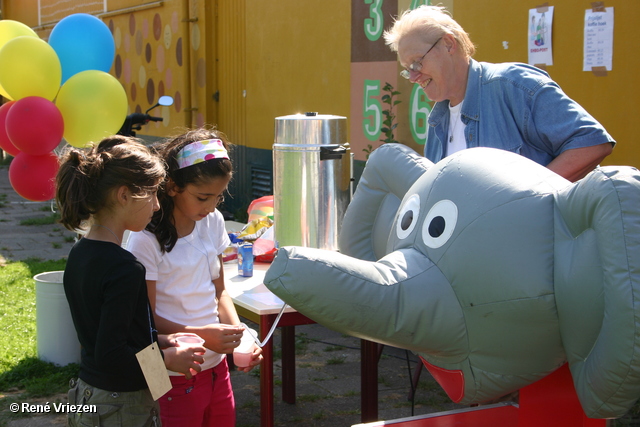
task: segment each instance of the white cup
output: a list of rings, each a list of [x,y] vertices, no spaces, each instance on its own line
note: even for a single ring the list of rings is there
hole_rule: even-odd
[[[255,342],[253,338],[249,329],[244,329],[242,337],[240,343],[238,347],[234,348],[233,355],[234,364],[238,367],[242,368],[250,366],[252,358],[253,349]]]

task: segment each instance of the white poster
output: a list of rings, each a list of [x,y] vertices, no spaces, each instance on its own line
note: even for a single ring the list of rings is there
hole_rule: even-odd
[[[528,49],[528,63],[534,65],[538,64],[549,65],[553,65],[552,44],[552,27],[554,6],[546,6],[546,7],[529,10]]]
[[[595,12],[590,9],[585,11],[584,32],[584,58],[583,71],[593,71],[593,67],[605,67],[607,71],[612,71],[612,65],[613,38],[614,20],[614,7],[606,7],[606,12]]]

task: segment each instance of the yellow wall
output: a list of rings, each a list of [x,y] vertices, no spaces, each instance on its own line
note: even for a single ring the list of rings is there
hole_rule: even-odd
[[[293,0],[280,0],[266,3],[261,0],[166,0],[162,2],[135,0],[108,0],[105,14],[102,1],[90,2],[96,14],[112,29],[116,43],[116,60],[111,71],[124,86],[129,98],[129,111],[144,111],[151,105],[150,98],[165,94],[176,97],[176,106],[156,109],[151,113],[165,117],[163,124],[152,123],[144,127],[140,134],[161,136],[170,133],[176,127],[213,124],[228,133],[233,142],[255,148],[272,149],[275,117],[307,111],[348,116],[349,110],[350,0],[334,0],[312,2]],[[33,27],[38,26],[35,0],[4,0],[6,17],[25,17],[25,23]],[[86,1],[70,0],[73,5],[59,16],[88,11]],[[38,32],[46,39],[53,24]],[[41,5],[55,5],[59,0],[42,0]],[[182,55],[182,63],[176,61],[179,49]],[[213,100],[218,91],[220,101]]]
[[[310,111],[326,114],[349,116],[350,102],[350,0],[303,1],[297,0],[282,0],[266,2],[262,0],[246,0],[247,34],[246,43],[247,107],[247,145],[258,148],[271,149],[274,139],[274,121],[276,117]]]
[[[248,72],[246,68],[246,5],[244,1],[219,0],[214,35],[216,42],[215,68],[217,73],[217,84],[216,89],[218,101],[213,100],[212,105],[217,113],[215,117],[210,116],[210,120],[218,125],[219,129],[225,132],[232,142],[239,145],[247,145],[247,95],[247,78]]]
[[[33,28],[38,25],[38,7],[37,9],[38,0],[24,0],[20,1],[10,0],[0,0],[0,4],[2,8],[3,19],[9,19],[21,22]]]
[[[162,2],[138,0],[108,0],[106,15],[103,1],[69,0],[63,3],[86,7],[90,3],[114,33],[122,65],[129,59],[129,76],[125,79],[123,67],[118,75],[130,98],[129,111],[144,110],[150,106],[148,84],[153,79],[154,95],[167,94],[178,97],[176,105],[153,111],[166,118],[164,123],[147,125],[141,133],[160,136],[172,133],[175,128],[210,123],[229,133],[235,143],[256,148],[270,149],[273,143],[275,117],[309,111],[350,117],[351,0],[304,1],[296,0],[166,0]],[[613,70],[604,78],[582,71],[583,29],[584,11],[591,6],[590,1],[562,0],[555,5],[553,28],[554,65],[546,69],[566,92],[600,121],[619,143],[604,163],[640,166],[640,150],[631,135],[633,108],[640,91],[636,74],[640,66],[640,56],[636,54],[638,33],[635,23],[640,21],[640,1],[608,0],[604,4],[615,8]],[[527,61],[527,32],[528,10],[540,4],[506,0],[483,1],[471,0],[448,0],[443,3],[470,34],[478,49],[475,59],[492,62]],[[15,19],[35,28],[45,40],[53,24],[39,25],[36,0],[2,0],[2,11],[6,19]],[[399,79],[398,85],[403,103],[398,106],[399,136],[407,138],[406,115],[411,85]],[[41,7],[62,4],[59,0],[40,0]],[[398,0],[399,12],[407,8],[413,0]],[[179,40],[182,45],[182,66],[176,60]],[[147,44],[151,52],[150,61],[146,57]],[[128,7],[143,8],[127,13]],[[349,126],[361,126],[349,119]],[[217,91],[221,101],[213,100]],[[136,85],[136,100],[131,94]],[[83,11],[72,9],[67,14]]]
[[[169,95],[174,97],[174,105],[169,107],[158,107],[150,112],[151,115],[164,117],[162,122],[153,122],[143,127],[139,134],[161,136],[174,133],[173,129],[178,126],[184,126],[192,120],[191,111],[192,103],[190,87],[190,59],[192,48],[189,29],[190,23],[185,20],[189,12],[180,1],[169,1],[155,5],[147,3],[149,7],[131,10],[127,7],[141,6],[135,1],[126,3],[121,1],[118,8],[110,8],[108,13],[101,17],[113,32],[116,48],[116,57],[111,71],[125,88],[129,102],[129,112],[144,112],[154,104],[161,95]]]
[[[592,72],[582,72],[584,20],[585,10],[591,8],[591,1],[562,0],[549,3],[554,6],[553,33],[553,65],[547,67],[547,71],[569,96],[576,100],[604,126],[618,143],[612,154],[602,164],[622,164],[640,167],[640,147],[632,133],[637,100],[640,95],[640,85],[637,74],[640,67],[640,57],[637,53],[639,42],[640,2],[633,0],[608,0],[604,2],[606,7],[614,7],[613,66],[607,77],[596,77]],[[469,33],[477,48],[476,60],[494,62],[516,61],[527,62],[527,32],[528,10],[542,3],[507,0],[495,0],[490,2],[473,0],[455,0],[455,18]],[[504,50],[503,41],[507,41],[509,48]]]

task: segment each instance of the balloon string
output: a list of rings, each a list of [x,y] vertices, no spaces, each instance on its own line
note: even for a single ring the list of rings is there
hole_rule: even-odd
[[[245,324],[241,323],[249,333],[252,337],[257,345],[262,348],[268,342],[275,330],[277,326],[279,321],[288,305],[285,303],[282,307],[272,326],[265,339],[261,342],[258,337],[256,333]]]

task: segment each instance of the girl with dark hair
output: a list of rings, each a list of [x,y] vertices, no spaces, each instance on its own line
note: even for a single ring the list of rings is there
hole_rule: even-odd
[[[69,403],[73,405],[95,405],[96,413],[68,413],[69,425],[134,426],[151,426],[160,425],[158,404],[154,400],[136,355],[150,346],[156,352],[162,347],[165,365],[190,377],[201,368],[203,347],[188,348],[176,347],[175,336],[157,335],[151,313],[145,281],[145,268],[132,254],[120,246],[125,230],[140,231],[149,223],[153,214],[159,207],[156,192],[165,175],[163,163],[143,145],[130,138],[114,136],[103,140],[97,147],[86,150],[71,149],[63,155],[56,179],[56,200],[61,213],[61,223],[70,230],[87,229],[86,234],[74,245],[69,254],[63,278],[64,287],[76,331],[82,348],[79,378],[69,392]]]
[[[132,233],[127,246],[145,266],[148,291],[159,331],[164,333],[191,332],[204,338],[206,350],[202,372],[190,379],[170,372],[173,389],[160,399],[162,421],[165,426],[212,426],[223,427],[235,425],[235,406],[226,357],[239,344],[243,329],[232,301],[225,288],[221,253],[230,244],[222,215],[216,208],[222,200],[232,176],[232,165],[228,153],[230,146],[225,135],[218,131],[201,128],[185,133],[157,147],[166,164],[167,177],[158,194],[161,209],[155,213],[151,222],[144,232]],[[248,371],[262,361],[261,348],[254,346],[251,365],[240,370]]]

